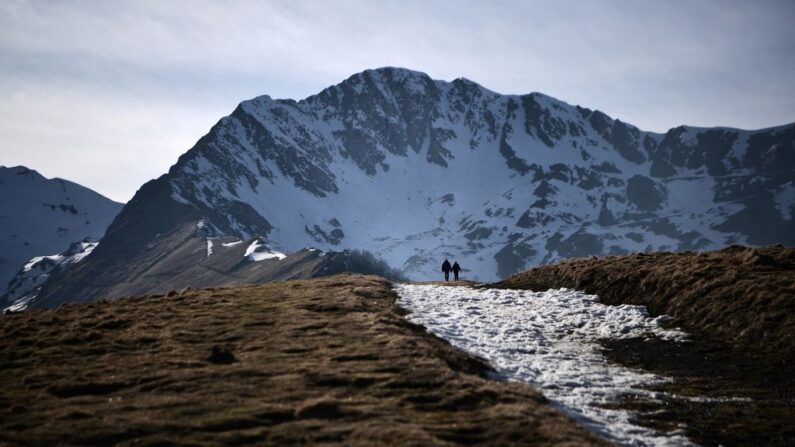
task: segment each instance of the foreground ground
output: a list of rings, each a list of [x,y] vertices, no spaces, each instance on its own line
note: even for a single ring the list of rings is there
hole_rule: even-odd
[[[611,360],[626,366],[653,372],[676,379],[671,383],[654,387],[661,393],[657,399],[628,398],[617,406],[639,412],[638,423],[660,430],[671,430],[684,426],[690,439],[705,445],[791,445],[795,443],[795,279],[795,249],[778,246],[759,248],[733,246],[719,251],[696,253],[645,253],[599,258],[578,259],[532,269],[505,279],[498,287],[538,290],[565,287],[599,295],[601,301],[611,304],[638,304],[647,306],[652,315],[666,314],[675,317],[671,324],[683,328],[693,336],[691,342],[684,343],[654,339],[603,340],[604,354]],[[671,394],[694,397],[690,399],[673,398]]]
[[[638,414],[630,409],[606,408],[605,403],[613,403],[626,396],[654,397],[648,386],[666,383],[660,378],[608,362],[603,353],[599,341],[647,338],[681,339],[687,335],[680,331],[661,327],[659,319],[649,317],[642,306],[611,306],[599,302],[598,297],[571,290],[561,289],[539,292],[504,289],[403,284],[396,287],[400,297],[399,304],[410,312],[406,317],[465,351],[487,360],[504,379],[532,384],[566,413],[607,439],[623,445],[648,446],[691,445],[682,430],[657,430],[644,427],[631,421]]]
[[[547,404],[543,396],[528,386],[485,380],[486,365],[468,357],[404,319],[389,282],[374,277],[342,275],[322,279],[193,291],[123,300],[69,305],[56,310],[34,311],[0,317],[0,442],[15,445],[81,444],[190,445],[290,444],[311,443],[446,445],[455,444],[599,444],[603,443]]]

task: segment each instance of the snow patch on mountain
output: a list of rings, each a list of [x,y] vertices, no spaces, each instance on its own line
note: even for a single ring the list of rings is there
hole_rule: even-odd
[[[207,254],[207,257],[211,256],[213,252],[213,240],[208,238],[206,241],[207,246],[206,250]]]
[[[11,281],[5,294],[0,297],[0,303],[11,303],[7,306],[4,306],[4,310],[15,312],[25,310],[36,297],[41,287],[49,280],[52,275],[80,262],[95,249],[99,242],[84,241],[73,243],[65,252],[53,255],[34,257],[28,261]]]
[[[244,254],[244,257],[254,262],[272,259],[276,259],[280,260],[285,258],[286,254],[269,249],[265,243],[259,239],[255,239],[247,248]]]

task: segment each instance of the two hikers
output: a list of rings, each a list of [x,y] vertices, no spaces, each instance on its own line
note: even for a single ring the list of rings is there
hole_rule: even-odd
[[[459,273],[462,269],[456,261],[452,266],[446,258],[442,265],[442,270],[445,276],[445,281],[449,281],[449,274],[451,270],[454,275],[454,279],[456,282],[459,278]]]

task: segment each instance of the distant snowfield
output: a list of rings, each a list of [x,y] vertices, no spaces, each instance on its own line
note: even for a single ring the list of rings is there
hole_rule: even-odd
[[[665,378],[628,369],[608,362],[599,350],[596,340],[655,336],[666,339],[685,340],[686,334],[680,331],[662,328],[660,324],[666,317],[649,317],[645,307],[628,305],[612,306],[601,304],[596,296],[565,289],[543,292],[420,285],[396,285],[400,297],[399,304],[410,312],[408,320],[424,326],[432,333],[445,339],[458,348],[488,360],[502,378],[512,381],[528,382],[538,387],[554,404],[589,428],[613,442],[628,445],[691,445],[683,432],[662,433],[631,424],[631,412],[602,408],[624,394],[654,396],[642,386],[663,382]]]

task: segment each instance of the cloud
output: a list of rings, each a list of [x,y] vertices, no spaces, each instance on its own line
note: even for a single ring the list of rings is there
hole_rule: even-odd
[[[113,199],[124,202],[145,182],[161,174],[198,140],[218,119],[217,110],[203,106],[189,107],[181,103],[168,103],[133,97],[104,97],[93,92],[46,89],[26,88],[5,97],[0,103],[0,135],[4,136],[2,144],[2,165],[22,164],[38,170],[47,177],[60,177],[75,181],[96,190]]]
[[[331,1],[325,2],[259,1],[222,2],[206,0],[161,2],[144,0],[124,2],[71,1],[67,2],[8,1],[0,4],[0,129],[5,141],[0,144],[0,164],[24,163],[47,174],[71,178],[119,200],[127,200],[142,181],[160,175],[220,117],[229,113],[238,102],[261,94],[301,99],[364,69],[388,65],[409,67],[445,80],[463,76],[503,93],[543,92],[569,102],[598,109],[648,130],[663,131],[680,123],[758,128],[795,120],[795,14],[795,2],[703,2],[443,1]]]

